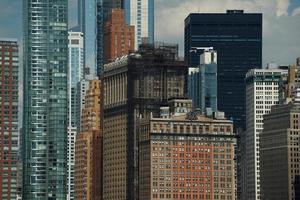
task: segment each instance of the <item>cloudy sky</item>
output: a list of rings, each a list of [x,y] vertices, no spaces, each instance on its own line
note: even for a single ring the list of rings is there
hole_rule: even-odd
[[[187,15],[192,12],[226,12],[226,9],[243,9],[247,12],[262,12],[264,17],[263,28],[263,60],[264,64],[268,62],[275,62],[279,64],[294,64],[295,58],[300,56],[300,0],[155,0],[155,37],[156,41],[164,41],[168,42],[179,43],[182,55],[183,49],[183,40],[184,20]],[[0,0],[0,37],[13,37],[22,40],[22,0]],[[70,26],[76,25],[76,0],[69,0],[69,22]]]

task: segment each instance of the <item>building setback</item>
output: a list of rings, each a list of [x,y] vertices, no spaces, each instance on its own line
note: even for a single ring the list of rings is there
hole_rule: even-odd
[[[263,200],[283,200],[281,199],[290,200],[296,200],[300,199],[300,174],[299,170],[300,150],[300,107],[299,102],[273,106],[270,113],[264,116],[264,128],[260,138],[260,151],[261,173],[261,195]]]
[[[134,38],[135,40],[134,32],[134,28],[135,27],[126,25],[125,22],[124,10],[120,9],[112,9],[110,13],[109,14],[108,19],[105,26],[104,35],[104,63],[108,63],[111,62],[117,58],[128,54],[134,50]]]
[[[23,134],[23,199],[51,199],[62,200],[66,199],[67,185],[67,115],[68,57],[68,22],[67,18],[68,14],[68,0],[52,1],[46,1],[26,0],[23,2],[24,16],[24,90]]]
[[[199,66],[199,56],[203,51],[196,51],[193,49],[200,47],[211,47],[218,52],[218,92],[218,109],[224,111],[227,117],[233,119],[235,128],[245,128],[245,122],[246,118],[245,111],[245,91],[244,78],[249,69],[256,68],[261,68],[262,64],[262,14],[256,13],[245,13],[241,10],[228,10],[227,13],[191,13],[185,20],[185,58],[188,63],[189,67],[195,67]]]
[[[69,43],[68,45],[69,51],[68,86],[68,136],[67,164],[68,176],[67,184],[68,184],[67,200],[74,199],[74,176],[75,154],[75,143],[77,132],[78,127],[77,120],[79,117],[77,110],[80,105],[78,101],[78,96],[80,93],[77,86],[78,82],[84,77],[84,54],[83,47],[84,49],[83,40],[83,32],[77,32],[69,31],[68,35]]]
[[[241,178],[242,199],[261,199],[260,178],[260,145],[259,143],[260,135],[263,130],[263,116],[271,111],[271,106],[275,105],[279,103],[279,86],[283,80],[287,75],[287,70],[275,69],[252,69],[247,73],[245,81],[246,83],[246,129],[245,134],[242,135],[242,163],[242,180]]]
[[[91,80],[89,84],[89,88],[86,95],[85,106],[83,110],[83,114],[81,120],[81,132],[77,135],[76,139],[75,152],[75,199],[79,200],[84,199],[102,200],[102,131],[101,116],[102,118],[101,109],[101,82],[98,80]]]
[[[174,97],[183,97],[186,93],[186,84],[187,68],[183,61],[176,60],[178,53],[178,46],[168,45],[162,45],[154,47],[153,45],[143,45],[139,51],[109,64],[105,65],[104,75],[103,79],[104,83],[104,124],[103,147],[105,150],[103,154],[103,198],[109,200],[117,199],[121,200],[130,199],[138,199],[138,146],[137,123],[139,115],[147,116],[151,113],[159,115],[160,106],[165,103],[166,104],[168,99]]]
[[[0,38],[0,104],[1,108],[0,117],[0,199],[5,200],[16,199],[18,194],[17,185],[19,148],[18,144],[19,139],[18,118],[18,97],[19,54],[19,46],[17,40],[8,39],[4,39]]]
[[[139,172],[139,198],[144,200],[169,199],[236,199],[234,148],[235,141],[232,122],[223,118],[219,119],[206,117],[198,112],[190,112],[188,108],[191,101],[184,100],[173,103],[174,108],[170,107],[170,111],[169,115],[165,113],[169,108],[163,107],[164,113],[161,117],[156,117],[144,118],[140,120],[139,129],[140,138],[139,141],[139,161],[140,165]]]

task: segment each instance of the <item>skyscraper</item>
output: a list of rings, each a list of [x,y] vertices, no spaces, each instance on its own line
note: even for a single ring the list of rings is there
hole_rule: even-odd
[[[208,114],[217,111],[217,52],[212,49],[204,49],[202,54],[200,56],[200,66],[198,67],[189,68],[189,74],[188,83],[189,81],[188,91],[189,97],[193,99],[193,104],[195,108],[200,108],[202,113]]]
[[[98,72],[97,59],[97,19],[98,13],[97,4],[98,0],[78,0],[78,21],[79,31],[84,33],[84,66],[90,69],[90,74],[95,76]]]
[[[154,47],[154,45],[144,45],[137,52],[105,65],[103,81],[104,87],[104,117],[103,121],[104,125],[103,140],[103,147],[104,151],[103,156],[103,198],[109,200],[120,199],[118,200],[134,199],[138,199],[138,189],[139,185],[138,178],[138,154],[139,152],[138,145],[137,123],[139,115],[149,116],[152,111],[155,117],[159,113],[161,104],[167,103],[168,98],[183,97],[186,95],[186,83],[187,67],[183,61],[176,60],[178,45],[163,45]]]
[[[83,111],[81,127],[82,131],[78,134],[76,138],[75,157],[75,198],[79,200],[83,199],[102,200],[102,125],[101,120],[102,114],[101,105],[102,107],[101,88],[101,82],[98,80],[91,80],[89,83],[89,88],[86,94],[86,103]]]
[[[129,52],[134,50],[134,38],[135,40],[134,32],[134,28],[135,27],[126,25],[125,22],[124,10],[120,9],[112,9],[108,17],[108,19],[105,25],[104,34],[104,63],[110,62],[119,57],[129,54]]]
[[[140,137],[139,142],[139,199],[147,200],[166,199],[236,199],[236,192],[234,150],[235,141],[232,121],[222,118],[207,117],[196,111],[191,111],[191,100],[183,99],[184,100],[177,99],[169,101],[173,103],[168,107],[162,107],[163,115],[157,117],[143,118],[139,121],[139,132]]]
[[[67,160],[68,170],[68,182],[67,180],[68,187],[67,200],[74,199],[74,176],[75,154],[75,143],[77,132],[78,127],[77,120],[79,117],[77,112],[79,104],[78,100],[78,96],[80,93],[77,86],[78,82],[83,79],[84,71],[84,53],[83,48],[84,50],[83,39],[83,33],[77,32],[69,31],[69,37],[68,35],[69,42],[68,46],[69,50],[69,63],[68,74],[69,72],[68,79],[68,152],[67,150],[68,156]]]
[[[136,50],[143,41],[144,40],[149,43],[154,43],[154,0],[124,0],[124,6],[126,18],[126,23],[135,27],[135,48]]]
[[[264,116],[264,121],[263,130],[260,136],[260,151],[261,173],[261,199],[266,199],[279,200],[283,199],[288,200],[296,200],[300,199],[300,174],[299,170],[300,164],[299,159],[300,161],[300,116],[299,93],[299,89],[297,89],[297,101],[290,102],[287,104],[273,106],[270,113]]]
[[[0,114],[0,199],[5,200],[16,199],[17,195],[18,155],[19,150],[18,143],[19,138],[18,119],[18,100],[19,94],[18,90],[19,62],[19,46],[17,40],[0,38],[0,100],[1,111]]]
[[[287,70],[275,69],[252,69],[247,73],[246,78],[246,128],[245,135],[241,136],[243,141],[242,152],[242,199],[248,200],[261,199],[260,180],[260,145],[259,143],[260,135],[263,129],[263,116],[269,113],[272,105],[278,104],[279,100],[279,86],[284,76],[287,76]]]
[[[194,67],[199,66],[199,55],[201,51],[194,53],[193,48],[198,47],[211,47],[218,52],[218,92],[218,109],[224,111],[227,117],[233,119],[235,128],[245,128],[245,100],[245,93],[244,78],[248,70],[255,68],[261,68],[262,64],[262,14],[256,13],[245,13],[241,10],[228,10],[226,14],[218,13],[191,13],[185,20],[185,58],[188,63],[189,67]]]
[[[52,1],[46,1],[26,0],[23,2],[24,10],[24,102],[23,127],[23,199],[56,199],[62,200],[66,199],[67,186],[66,182],[67,178],[67,109],[68,43],[68,0]]]

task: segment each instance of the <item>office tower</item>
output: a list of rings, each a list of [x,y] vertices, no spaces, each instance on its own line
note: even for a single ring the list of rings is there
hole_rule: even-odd
[[[98,80],[91,80],[89,84],[89,89],[87,90],[86,97],[85,106],[83,110],[81,129],[82,131],[78,134],[76,139],[75,156],[75,199],[93,199],[98,200],[102,199],[102,143],[101,104],[101,82]]]
[[[18,120],[18,96],[19,56],[19,46],[17,40],[11,39],[6,39],[0,38],[0,86],[1,90],[0,103],[1,107],[0,120],[0,199],[4,200],[17,199],[17,192],[18,156],[18,149],[19,151],[18,142],[19,137]]]
[[[143,43],[143,42],[150,43],[154,43],[154,0],[124,0],[123,6],[124,6],[126,18],[126,23],[135,27],[135,49],[138,49],[139,45]]]
[[[90,69],[90,74],[96,76],[98,72],[97,61],[97,21],[98,11],[97,6],[97,2],[100,0],[78,0],[78,20],[79,32],[83,32],[84,38],[84,66]]]
[[[200,66],[198,67],[189,68],[189,76],[188,80],[189,84],[188,89],[188,93],[189,97],[193,99],[194,107],[196,108],[200,108],[202,113],[208,114],[217,111],[217,52],[210,48],[205,48],[200,56]]]
[[[252,69],[247,73],[245,81],[246,81],[246,128],[245,135],[241,136],[243,140],[243,147],[242,182],[242,195],[243,199],[261,199],[260,180],[260,145],[259,143],[260,135],[263,129],[263,116],[269,113],[272,105],[278,104],[279,91],[279,87],[280,83],[287,74],[287,70],[275,69]]]
[[[261,199],[266,199],[279,200],[283,199],[288,200],[296,200],[300,199],[300,175],[299,170],[300,148],[299,144],[300,138],[300,107],[299,102],[291,102],[287,104],[272,106],[271,113],[264,116],[264,127],[259,139],[260,141],[260,151],[261,173]],[[299,90],[298,88],[297,96],[299,97]]]
[[[24,92],[23,133],[23,199],[66,199],[67,185],[67,115],[68,55],[68,25],[67,18],[68,14],[67,10],[68,0],[52,1],[46,1],[26,0],[23,2],[24,10]]]
[[[185,20],[185,58],[188,63],[189,67],[195,67],[199,66],[199,55],[204,51],[197,51],[197,47],[211,47],[218,52],[218,92],[218,109],[223,110],[228,118],[233,119],[235,128],[245,128],[245,122],[246,118],[245,111],[245,93],[244,78],[249,69],[256,68],[261,68],[262,64],[262,14],[256,13],[245,13],[241,10],[228,10],[227,13],[191,13]]]
[[[211,118],[194,111],[188,113],[189,109],[188,101],[191,107],[192,102],[188,100],[177,101],[173,104],[176,108],[168,107],[163,107],[163,116],[144,118],[140,120],[139,129],[140,138],[139,143],[140,152],[139,157],[140,168],[139,169],[139,195],[139,199],[147,200],[162,199],[235,199],[235,172],[234,149],[235,140],[233,130],[233,122],[224,118]]]
[[[129,52],[134,50],[134,27],[132,26],[125,25],[124,10],[120,9],[112,9],[108,17],[108,19],[105,26],[104,35],[104,63],[112,62],[114,60],[119,57],[129,54]]]
[[[104,70],[103,82],[104,86],[104,124],[103,147],[104,151],[103,156],[103,198],[108,200],[117,199],[121,200],[130,199],[138,199],[138,146],[137,123],[139,115],[148,116],[152,112],[154,116],[159,115],[160,106],[170,98],[181,97],[185,96],[186,92],[186,82],[187,68],[183,61],[177,61],[177,55],[178,45],[169,45],[161,46],[147,45],[142,45],[139,51],[135,52],[116,61],[105,65]]]
[[[77,89],[78,93],[77,98],[78,98],[77,103],[78,101],[77,114],[78,118],[77,119],[77,132],[78,134],[81,130],[81,125],[82,111],[85,105],[85,99],[86,93],[89,87],[89,81],[86,77],[79,82],[77,84]]]
[[[84,71],[84,54],[83,47],[84,49],[83,40],[83,33],[77,32],[69,31],[68,35],[69,45],[68,44],[69,51],[68,88],[68,137],[67,163],[68,177],[67,183],[68,185],[67,200],[74,199],[74,176],[75,154],[75,144],[78,126],[77,121],[79,117],[77,111],[79,105],[78,98],[79,93],[77,86],[78,82],[83,79]]]

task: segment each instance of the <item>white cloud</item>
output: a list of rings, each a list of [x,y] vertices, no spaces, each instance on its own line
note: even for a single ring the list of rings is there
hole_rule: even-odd
[[[278,17],[283,16],[287,16],[288,14],[289,0],[277,0],[277,8],[276,13]]]
[[[296,16],[289,16],[287,9],[289,4],[289,0],[156,0],[155,19],[155,41],[162,41],[179,43],[180,53],[183,56],[184,40],[184,20],[188,15],[189,13],[196,12],[208,13],[217,12],[225,13],[227,9],[243,9],[245,13],[254,12],[259,12],[263,13],[263,64],[272,61],[282,64],[289,64],[294,63],[295,58],[300,55],[300,39],[299,41],[300,30],[299,25],[300,15]]]
[[[300,15],[300,7],[299,7],[295,9],[294,9],[292,13],[292,16],[295,16]]]

